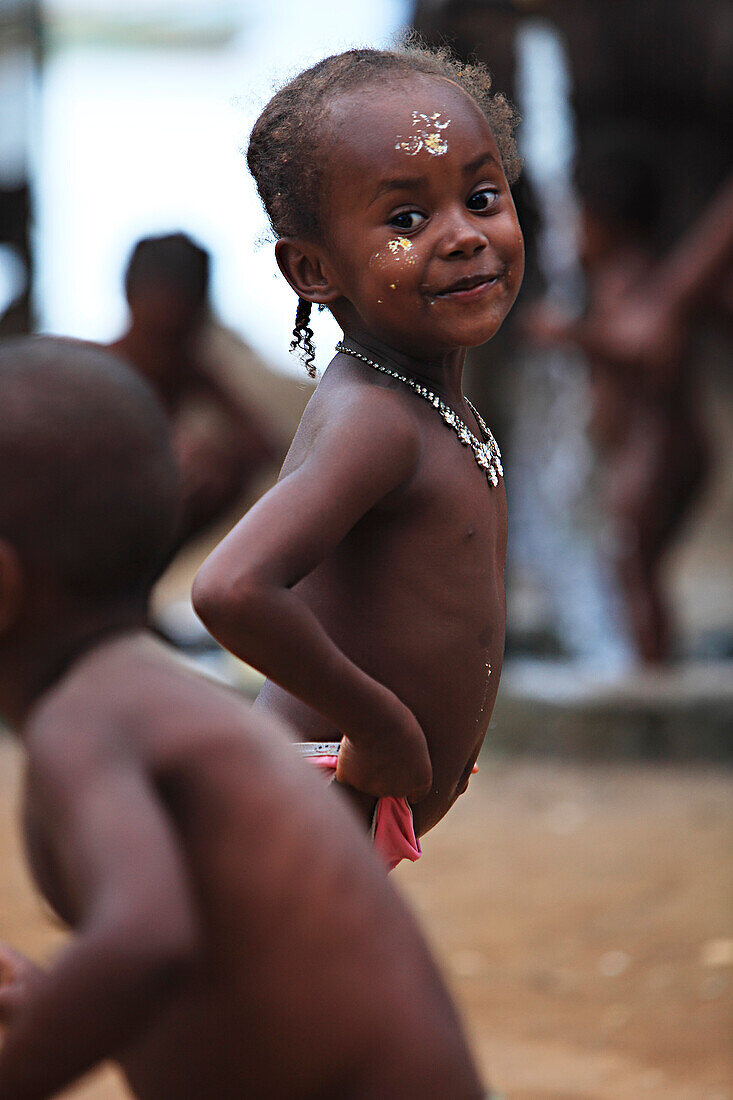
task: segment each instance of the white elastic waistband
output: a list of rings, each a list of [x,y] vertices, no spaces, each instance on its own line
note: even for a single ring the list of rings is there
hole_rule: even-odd
[[[316,756],[337,756],[340,748],[340,741],[334,742],[314,742],[296,743],[295,747],[300,755],[307,757]]]

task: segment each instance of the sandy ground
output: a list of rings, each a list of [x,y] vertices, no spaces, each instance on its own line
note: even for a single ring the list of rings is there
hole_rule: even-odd
[[[590,767],[486,757],[470,791],[443,824],[424,841],[425,857],[418,865],[401,867],[392,878],[416,909],[462,1007],[479,1061],[495,1087],[512,1100],[733,1100],[733,1004],[733,915],[732,864],[733,775],[633,765]],[[15,822],[20,757],[10,742],[0,737],[0,935],[41,960],[52,954],[62,939],[33,895],[22,865]],[[67,1095],[79,1100],[119,1100],[127,1095],[112,1071],[105,1071]]]

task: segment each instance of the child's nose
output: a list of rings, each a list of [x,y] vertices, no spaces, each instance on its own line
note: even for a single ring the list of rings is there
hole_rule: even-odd
[[[487,239],[475,219],[466,211],[450,215],[446,215],[440,245],[441,258],[451,259],[464,258],[470,258],[483,250],[487,245]]]

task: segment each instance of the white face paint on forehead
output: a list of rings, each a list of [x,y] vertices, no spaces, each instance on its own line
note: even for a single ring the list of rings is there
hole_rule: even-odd
[[[450,125],[451,120],[439,121],[442,117],[441,111],[429,116],[417,111],[412,111],[412,128],[415,132],[406,138],[398,134],[395,150],[402,151],[411,156],[417,155],[423,148],[431,155],[439,156],[444,155],[448,149],[447,139],[440,133]]]

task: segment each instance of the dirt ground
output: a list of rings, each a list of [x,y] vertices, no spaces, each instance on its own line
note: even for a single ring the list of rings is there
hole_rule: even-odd
[[[733,776],[709,770],[631,765],[583,767],[571,764],[485,757],[466,797],[424,843],[425,857],[419,864],[400,868],[393,878],[415,908],[463,1010],[479,1061],[495,1088],[511,1100],[733,1100],[733,1006],[733,880],[732,869]],[[41,961],[51,955],[62,939],[33,894],[23,869],[15,823],[20,756],[8,740],[0,738],[0,935]],[[67,1095],[78,1100],[119,1100],[127,1095],[113,1071],[105,1071]]]

